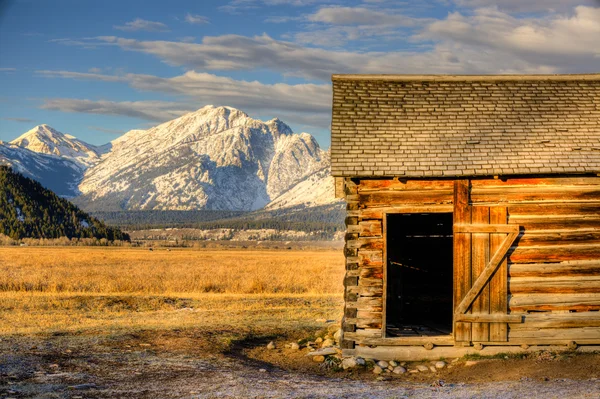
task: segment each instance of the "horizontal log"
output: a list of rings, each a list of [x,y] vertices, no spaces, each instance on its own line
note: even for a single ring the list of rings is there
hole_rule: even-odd
[[[383,286],[357,286],[355,287],[347,287],[346,291],[347,293],[356,294],[361,297],[383,297]]]
[[[365,194],[359,194],[359,201],[366,206],[388,206],[391,204],[435,204],[452,203],[453,197],[453,190],[432,190],[430,191],[399,191],[377,192]]]
[[[362,298],[358,298],[356,307],[357,306],[358,308],[362,308],[366,306],[373,306],[382,307],[383,305],[383,298],[379,297],[360,297]]]
[[[496,323],[522,323],[523,319],[523,315],[501,314],[454,314],[454,322],[482,323],[487,323],[491,322]]]
[[[571,340],[576,341],[580,339],[595,339],[600,340],[600,328],[593,327],[571,328],[546,328],[542,329],[532,328],[528,329],[522,328],[513,328],[509,327],[509,342],[512,338],[519,339],[525,338],[548,339],[552,339]]]
[[[600,244],[600,231],[596,228],[587,228],[589,229],[571,230],[567,230],[554,232],[540,231],[534,233],[530,231],[520,236],[518,240],[518,245],[521,247],[534,246],[551,246],[580,243],[587,244]]]
[[[360,328],[365,329],[363,328],[372,329],[381,329],[382,327],[382,319],[380,318],[371,318],[367,319],[363,318],[361,319],[355,318],[351,318],[353,319],[347,319],[344,321],[348,324],[352,324],[356,325],[357,328]]]
[[[348,248],[365,249],[382,250],[384,247],[384,240],[381,238],[360,238],[356,237],[356,239],[346,241],[346,245]]]
[[[553,216],[527,217],[519,217],[513,216],[509,217],[509,224],[514,224],[519,226],[525,233],[525,234],[533,232],[559,230],[595,229],[600,225],[600,217],[596,216],[583,217],[583,216]]]
[[[449,213],[453,212],[453,204],[415,205],[392,205],[389,206],[379,207],[372,207],[361,209],[359,215],[359,219],[383,219],[384,215],[388,213]]]
[[[566,204],[560,203],[538,204],[513,204],[508,206],[509,217],[519,217],[535,215],[543,216],[544,215],[548,215],[583,216],[587,216],[600,215],[600,207],[598,204],[582,203],[577,203],[576,202]]]
[[[585,311],[600,310],[600,294],[596,293],[588,294],[511,294],[509,297],[509,308],[511,313],[515,313],[529,311],[544,311],[567,310]]]
[[[363,193],[377,191],[395,191],[434,190],[444,189],[453,190],[453,180],[407,180],[403,181],[399,180],[361,180],[358,189],[358,193]]]
[[[356,331],[352,333],[347,333],[352,335],[350,337],[346,336],[345,335],[345,339],[347,339],[354,340],[353,336],[367,338],[380,338],[382,335],[382,330],[380,329],[357,329]]]
[[[513,264],[509,264],[509,276],[511,279],[519,277],[555,277],[578,276],[595,276],[600,275],[600,259],[596,259],[592,260],[575,261],[556,263]]]
[[[374,268],[361,268],[358,275],[362,278],[368,278],[379,279],[383,280],[384,275],[383,268],[381,267],[378,267]]]
[[[362,237],[378,237],[382,236],[382,220],[368,220],[359,222],[360,230],[359,235]]]
[[[564,344],[569,341],[551,340],[547,340],[540,345],[556,345],[551,342],[562,342],[560,347],[554,346],[537,346],[537,343],[531,343],[531,347],[526,350],[520,347],[521,343],[531,342],[531,340],[522,340],[517,344],[508,343],[506,342],[498,343],[499,346],[491,346],[486,342],[482,350],[478,350],[472,347],[454,347],[452,343],[444,345],[438,345],[432,350],[427,350],[421,345],[417,346],[389,345],[372,347],[364,346],[358,346],[352,349],[344,349],[342,352],[343,356],[360,356],[364,358],[368,358],[384,360],[401,360],[412,361],[435,360],[442,358],[459,358],[469,354],[475,354],[481,356],[496,356],[501,354],[514,353],[530,353],[543,350],[559,351],[565,349]],[[597,347],[580,347],[578,351],[594,352],[597,351]],[[596,344],[599,342],[592,340],[588,340],[587,344]],[[581,341],[583,345],[586,345],[585,341]]]
[[[536,313],[524,315],[523,314],[524,322],[521,326],[511,325],[512,330],[522,328],[526,329],[537,328],[559,328],[600,327],[600,312],[572,312],[570,313]]]
[[[433,336],[405,337],[373,338],[369,338],[353,333],[348,333],[349,337],[346,335],[347,339],[355,340],[361,344],[372,345],[388,345],[397,346],[395,345],[410,346],[415,345],[422,346],[430,343],[441,346],[450,345],[454,345],[454,338],[450,335]]]
[[[363,310],[358,310],[355,316],[358,319],[365,319],[363,320],[372,319],[382,319],[382,312],[369,311]]]
[[[379,278],[359,278],[358,285],[359,286],[364,286],[379,287],[379,286],[383,287],[383,279]]]
[[[509,290],[510,294],[529,294],[534,293],[549,294],[554,293],[558,294],[565,293],[600,293],[600,276],[563,276],[559,277],[518,277],[510,278],[509,283]]]
[[[354,225],[347,225],[346,228],[346,233],[358,233],[360,232],[360,228],[358,224]]]
[[[473,204],[482,203],[518,203],[543,201],[547,202],[552,201],[568,201],[572,202],[583,201],[600,201],[600,187],[597,185],[573,185],[565,186],[536,186],[512,187],[508,186],[498,187],[473,187],[471,191],[471,200]],[[362,201],[362,195],[359,194],[359,200]]]
[[[458,223],[453,226],[453,231],[456,233],[506,233],[519,232],[519,225],[499,224],[462,224]]]
[[[359,249],[358,252],[359,264],[364,265],[372,265],[383,266],[383,252],[380,250],[367,250]]]
[[[560,262],[567,261],[600,259],[600,244],[570,244],[568,245],[559,245],[548,247],[541,246],[519,247],[512,247],[509,252],[509,263],[533,263]]]
[[[587,177],[584,176],[580,177],[538,177],[495,179],[472,179],[471,182],[472,189],[500,187],[506,187],[553,186],[557,186],[596,185],[600,186],[600,179],[596,176],[591,176]]]

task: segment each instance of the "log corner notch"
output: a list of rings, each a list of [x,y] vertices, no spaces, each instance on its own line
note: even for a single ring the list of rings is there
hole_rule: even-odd
[[[358,249],[349,247],[349,242],[358,238],[359,228],[359,224],[358,217],[352,215],[351,211],[358,208],[358,202],[356,197],[357,191],[357,186],[351,179],[341,179],[336,178],[336,197],[338,188],[342,190],[341,196],[346,199],[347,205],[347,216],[345,220],[346,228],[345,240],[346,244],[344,248],[346,274],[344,280],[344,296],[345,302],[344,313],[342,321],[342,332],[341,345],[342,349],[354,349],[355,345],[355,340],[344,339],[345,333],[354,333],[356,330],[357,304],[358,296],[356,292],[359,278],[358,274]],[[342,183],[337,183],[339,179]]]

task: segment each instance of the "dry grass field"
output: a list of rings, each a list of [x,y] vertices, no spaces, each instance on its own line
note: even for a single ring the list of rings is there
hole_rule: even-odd
[[[449,398],[494,397],[508,398],[549,397],[599,397],[600,355],[536,355],[528,359],[484,360],[474,366],[461,366],[465,361],[437,373],[408,374],[381,382],[368,370],[349,372],[324,367],[305,356],[308,349],[294,350],[285,348],[285,343],[322,334],[329,327],[335,328],[342,314],[343,255],[341,250],[284,250],[146,249],[93,247],[0,247],[0,398],[308,398],[323,397],[370,398],[406,397],[425,398],[444,396]],[[278,344],[275,350],[267,350],[265,344],[272,340]]]
[[[161,249],[155,250],[90,247],[0,247],[0,334],[84,333],[91,330],[94,334],[142,330],[164,330],[201,326],[212,330],[233,329],[266,331],[271,327],[278,329],[317,328],[316,318],[339,319],[342,309],[342,295],[343,261],[341,251],[287,251]]]

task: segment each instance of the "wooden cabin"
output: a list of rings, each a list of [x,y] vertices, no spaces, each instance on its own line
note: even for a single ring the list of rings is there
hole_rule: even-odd
[[[600,344],[600,74],[587,75],[475,76],[333,75],[331,170],[336,179],[336,194],[347,202],[345,259],[346,269],[342,348],[345,355],[360,355],[379,359],[424,358],[459,355],[478,350],[481,354],[538,348],[545,345],[574,348]]]

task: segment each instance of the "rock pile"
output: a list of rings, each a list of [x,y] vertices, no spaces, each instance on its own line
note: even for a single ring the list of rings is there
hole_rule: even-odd
[[[319,336],[312,340],[308,340],[304,339],[286,344],[285,347],[292,350],[299,350],[303,348],[308,350],[307,356],[322,367],[329,368],[333,365],[335,369],[341,369],[346,370],[359,369],[372,370],[373,373],[378,375],[389,374],[401,375],[407,373],[435,373],[442,369],[453,367],[442,360],[425,363],[416,364],[414,363],[409,366],[406,362],[391,361],[372,359],[355,356],[343,357],[340,347],[340,343],[342,332],[337,325],[330,325],[327,331],[323,336]],[[276,349],[275,342],[270,342],[267,346],[268,349]]]

